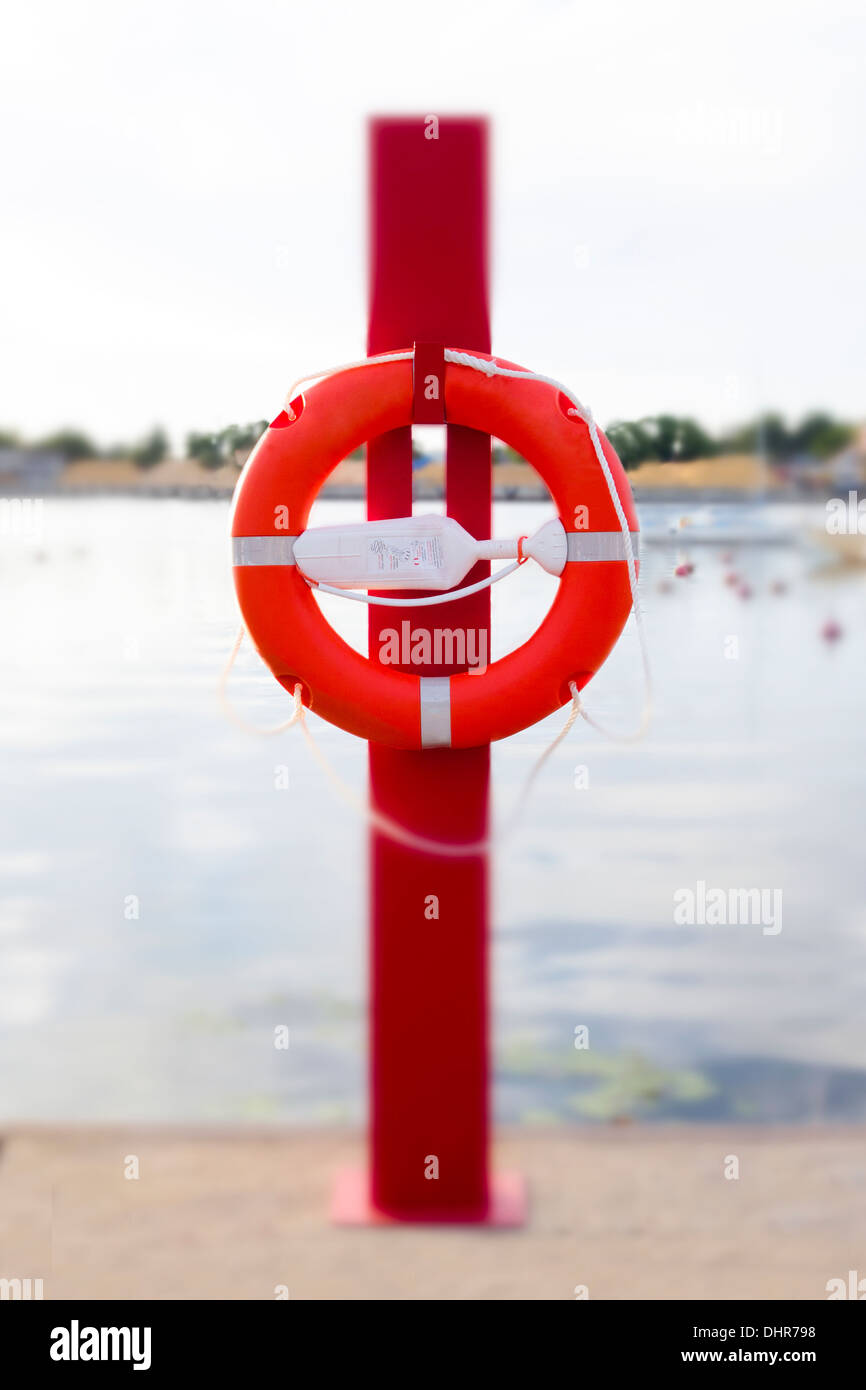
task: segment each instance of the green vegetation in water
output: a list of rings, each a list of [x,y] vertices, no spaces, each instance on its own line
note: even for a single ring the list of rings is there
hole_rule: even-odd
[[[702,1102],[714,1094],[716,1089],[709,1079],[693,1069],[666,1069],[633,1052],[608,1057],[588,1049],[571,1048],[560,1053],[551,1052],[529,1042],[520,1042],[508,1049],[502,1065],[506,1074],[556,1081],[581,1081],[587,1084],[567,1095],[564,1104],[565,1110],[599,1121],[618,1122],[639,1118],[663,1106],[686,1106]],[[533,1111],[534,1122],[538,1123],[538,1114],[547,1112]]]

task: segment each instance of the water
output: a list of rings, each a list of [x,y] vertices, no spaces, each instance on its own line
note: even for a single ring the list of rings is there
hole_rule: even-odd
[[[39,536],[4,535],[0,552],[3,647],[0,888],[0,1117],[7,1120],[358,1120],[365,1090],[366,831],[325,785],[296,730],[270,741],[241,734],[218,711],[214,682],[238,625],[227,561],[227,503],[49,498]],[[829,578],[805,536],[815,517],[797,517],[798,545],[746,545],[727,563],[718,544],[693,545],[694,574],[662,591],[683,543],[663,539],[674,508],[645,506],[641,524],[663,541],[644,549],[642,588],[657,691],[652,734],[638,746],[611,745],[582,723],[545,768],[520,829],[495,861],[494,959],[496,1118],[551,1121],[629,1113],[688,1118],[820,1119],[866,1117],[864,781],[865,575],[855,569]],[[759,926],[684,926],[673,923],[673,894],[702,880],[711,886],[782,889],[782,931],[770,936]],[[525,640],[549,603],[556,582],[529,565],[494,590],[494,655]],[[585,695],[594,716],[622,729],[636,722],[642,694],[633,628]],[[525,773],[563,716],[494,748],[496,809],[507,815]],[[232,680],[236,701],[248,718],[268,724],[286,716],[287,699],[247,649]],[[312,720],[318,740],[347,781],[363,785],[365,748],[347,735]],[[528,533],[549,513],[543,504],[502,503],[497,509],[496,534]],[[343,635],[361,646],[366,610],[334,598],[327,609]],[[360,504],[319,504],[315,520],[360,519]],[[722,579],[731,562],[755,592],[746,600]],[[828,616],[842,624],[844,639],[830,646],[818,635]],[[590,1053],[575,1052],[574,1029],[589,1027]],[[274,1049],[274,1028],[290,1028],[289,1051]]]

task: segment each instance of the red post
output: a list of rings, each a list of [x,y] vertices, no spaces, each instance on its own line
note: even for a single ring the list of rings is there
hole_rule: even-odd
[[[354,1220],[381,1217],[431,1222],[518,1220],[520,1203],[513,1182],[505,1184],[503,1197],[488,1176],[488,1059],[487,864],[485,855],[457,858],[414,851],[374,832],[371,838],[371,1026],[370,1169],[365,1192],[356,1193]],[[368,354],[421,345],[428,360],[436,362],[436,344],[490,351],[487,281],[487,125],[481,118],[376,118],[370,126],[370,293]],[[421,836],[465,843],[485,836],[488,823],[489,747],[406,752],[370,745],[370,792],[373,805]],[[491,536],[490,438],[464,427],[447,426],[447,512],[478,538]],[[412,432],[406,428],[368,443],[367,506],[369,519],[412,514]],[[370,608],[369,658],[378,659],[382,628],[473,630],[474,642],[489,644],[489,590],[439,609]],[[465,669],[466,665],[404,666],[417,675],[442,676]],[[352,1201],[345,1190],[336,1215],[353,1220]],[[472,583],[490,571],[480,564],[461,582]]]

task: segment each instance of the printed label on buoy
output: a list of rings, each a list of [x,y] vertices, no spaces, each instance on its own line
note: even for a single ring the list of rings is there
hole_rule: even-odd
[[[369,541],[367,549],[368,565],[370,569],[391,576],[399,576],[404,570],[409,578],[418,568],[441,570],[443,563],[442,549],[438,535],[400,536],[386,539],[378,535]]]

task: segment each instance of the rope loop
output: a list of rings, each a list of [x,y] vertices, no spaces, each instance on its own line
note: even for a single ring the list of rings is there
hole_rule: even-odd
[[[575,680],[568,682],[573,704],[562,728],[541,753],[526,778],[508,822],[498,834],[462,845],[417,835],[363,801],[330,764],[313,737],[306,720],[300,682],[292,692],[293,708],[289,719],[268,729],[250,725],[238,715],[227,699],[227,681],[243,640],[244,628],[240,630],[219,681],[218,696],[226,716],[241,729],[263,736],[278,734],[299,723],[311,753],[342,800],[353,807],[374,830],[416,851],[453,857],[470,857],[486,853],[509,833],[519,819],[531,788],[544,765],[580,717],[604,737],[629,744],[644,737],[652,718],[652,683],[643,619],[638,594],[638,578],[630,527],[590,408],[584,407],[571,391],[555,379],[527,371],[502,367],[496,362],[446,348],[444,360],[480,371],[490,378],[496,375],[540,382],[552,386],[572,402],[566,414],[579,417],[585,423],[623,534],[633,609],[638,637],[645,688],[644,706],[638,728],[623,735],[606,730],[585,710]],[[413,600],[377,598],[319,583],[310,586],[359,601],[399,607],[433,605],[453,600],[489,586],[516,570],[523,559],[518,560],[481,582],[450,593]],[[413,360],[413,350],[378,355],[304,376],[294,383],[285,399],[288,412],[300,386],[333,374],[388,361]]]

